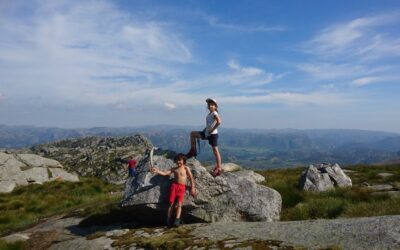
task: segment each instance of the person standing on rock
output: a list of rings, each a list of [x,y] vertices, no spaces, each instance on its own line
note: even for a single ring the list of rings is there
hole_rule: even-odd
[[[127,166],[126,166],[128,170],[128,173],[129,177],[133,177],[136,173],[137,162],[133,157],[132,155],[128,161]]]
[[[169,170],[163,171],[153,166],[151,168],[151,172],[164,176],[168,176],[174,173],[174,178],[173,182],[170,187],[169,202],[170,204],[168,209],[167,222],[167,226],[169,227],[173,226],[178,227],[181,223],[180,217],[181,217],[182,206],[186,189],[187,178],[189,179],[191,187],[190,192],[191,196],[195,196],[196,194],[195,182],[192,174],[190,170],[186,165],[186,157],[182,154],[178,154],[175,158],[176,167]],[[173,211],[173,207],[177,199],[177,203],[175,207],[175,219],[172,225],[171,221]]]
[[[221,124],[221,120],[220,116],[218,112],[218,105],[215,99],[208,98],[206,101],[209,112],[206,118],[206,127],[201,131],[192,131],[190,135],[191,141],[191,149],[186,155],[188,158],[197,156],[196,139],[208,140],[208,141],[212,148],[216,161],[216,166],[212,172],[212,175],[215,177],[222,173],[221,162],[221,157],[218,148],[218,132],[217,127]]]

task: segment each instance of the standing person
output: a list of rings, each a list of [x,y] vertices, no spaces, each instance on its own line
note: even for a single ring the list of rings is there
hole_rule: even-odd
[[[216,162],[216,166],[212,172],[212,175],[215,177],[222,173],[221,162],[221,157],[218,148],[218,132],[217,128],[221,123],[221,119],[218,113],[218,105],[215,99],[208,98],[206,101],[209,112],[206,118],[206,128],[202,131],[192,131],[190,135],[191,139],[191,147],[190,151],[186,155],[188,158],[197,156],[196,139],[200,139],[205,140],[207,139],[212,148],[215,158]]]
[[[175,218],[173,226],[178,227],[180,224],[180,220],[183,202],[186,189],[186,183],[188,178],[191,186],[190,193],[191,195],[195,196],[196,194],[195,184],[193,176],[190,170],[186,165],[186,157],[182,154],[178,154],[175,158],[176,167],[169,170],[163,171],[157,168],[152,166],[151,169],[152,172],[163,176],[174,174],[174,178],[173,182],[170,187],[169,202],[170,204],[168,209],[167,222],[168,227],[172,226],[171,222],[174,204],[177,198],[177,203],[175,207]]]
[[[134,176],[136,172],[137,162],[133,157],[134,156],[130,156],[130,157],[126,166],[128,170],[128,174],[130,178],[131,177]]]

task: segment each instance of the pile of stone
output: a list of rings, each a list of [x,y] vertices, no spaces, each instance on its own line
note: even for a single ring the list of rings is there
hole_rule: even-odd
[[[348,177],[337,163],[335,164],[323,163],[316,165],[310,165],[301,175],[299,182],[299,186],[302,190],[309,191],[325,191],[331,189],[335,187],[348,187],[352,186],[352,180]]]

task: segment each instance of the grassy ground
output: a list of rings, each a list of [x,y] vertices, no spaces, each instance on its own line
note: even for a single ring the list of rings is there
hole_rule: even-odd
[[[6,234],[13,231],[26,227],[35,223],[42,219],[56,214],[65,213],[70,213],[79,209],[81,215],[86,215],[91,213],[95,213],[102,209],[109,204],[116,204],[120,199],[122,195],[111,195],[111,193],[121,191],[121,187],[107,183],[99,179],[91,178],[81,178],[81,181],[73,183],[71,182],[49,182],[42,185],[31,185],[17,188],[12,192],[8,194],[0,194],[0,235]]]
[[[400,165],[384,166],[363,166],[359,165],[346,168],[355,171],[349,175],[353,182],[353,187],[349,188],[337,188],[333,190],[318,193],[314,192],[304,192],[298,189],[297,184],[300,176],[304,168],[284,169],[256,171],[266,177],[265,185],[275,189],[282,195],[283,204],[281,216],[281,220],[302,220],[322,218],[355,217],[374,216],[400,214],[400,198],[393,198],[386,194],[373,194],[361,185],[366,182],[371,185],[378,184],[391,184],[395,189],[400,190]],[[383,178],[377,174],[382,172],[394,174],[392,176]]]

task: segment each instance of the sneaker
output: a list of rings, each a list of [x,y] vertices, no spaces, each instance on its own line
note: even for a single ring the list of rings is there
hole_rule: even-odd
[[[181,220],[178,218],[176,218],[173,224],[174,227],[179,227],[181,223]]]
[[[197,152],[196,149],[192,149],[194,148],[190,149],[190,150],[186,155],[187,158],[196,157],[197,156]]]
[[[172,221],[167,219],[166,223],[167,227],[168,228],[170,228],[174,225],[170,222]]]

